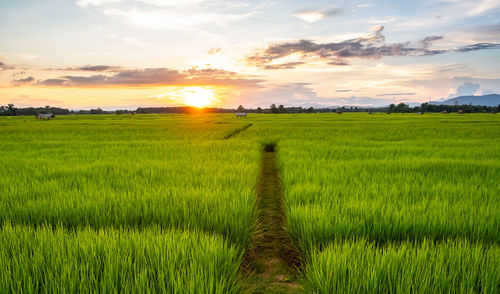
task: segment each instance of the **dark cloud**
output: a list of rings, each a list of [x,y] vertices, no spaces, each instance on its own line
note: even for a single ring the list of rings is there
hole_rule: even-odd
[[[96,65],[94,66],[89,66],[75,67],[67,68],[64,70],[79,71],[93,71],[97,72],[108,71],[118,71],[122,68],[118,66],[97,65]]]
[[[422,48],[427,48],[432,45],[432,42],[443,39],[443,36],[430,36],[421,40],[420,43]]]
[[[74,87],[97,86],[110,86],[121,85],[136,86],[159,85],[207,85],[242,86],[251,85],[256,86],[263,81],[249,76],[240,75],[234,72],[208,68],[204,69],[193,68],[182,72],[173,69],[163,68],[148,68],[145,69],[121,70],[111,75],[107,75],[103,74],[87,76],[66,75],[55,79],[50,79],[39,81],[39,85]]]
[[[379,94],[375,96],[406,96],[415,95],[418,93],[385,93],[383,94]]]
[[[456,48],[456,52],[466,52],[479,50],[488,49],[498,49],[500,48],[500,44],[496,43],[476,43],[478,44],[474,44],[461,47],[457,49]]]
[[[330,65],[335,65],[339,66],[348,65],[348,63],[343,61],[332,61],[327,63]]]
[[[161,68],[149,68],[142,70],[124,70],[110,76],[102,75],[80,76],[75,76],[69,75],[62,77],[65,80],[64,85],[69,86],[81,86],[104,85],[148,85],[169,84],[173,84],[177,83],[183,79],[183,75],[176,70]]]
[[[45,79],[47,80],[38,81],[37,83],[38,85],[51,86],[61,86],[67,81],[64,79]]]
[[[382,33],[384,26],[377,26],[373,28],[373,34],[370,36],[347,40],[335,43],[317,43],[307,40],[301,40],[294,42],[272,44],[265,49],[247,58],[249,64],[258,66],[266,69],[287,68],[291,68],[295,67],[290,62],[281,67],[277,61],[281,58],[296,54],[300,55],[301,60],[296,62],[297,65],[304,64],[306,59],[320,59],[331,65],[344,65],[348,64],[348,60],[353,58],[364,59],[378,59],[387,56],[427,56],[441,54],[448,52],[465,52],[486,49],[493,49],[500,48],[500,44],[492,43],[480,43],[452,49],[430,49],[431,46],[434,42],[443,38],[442,36],[429,36],[417,42],[417,46],[411,46],[410,42],[391,44],[386,44],[384,35]]]
[[[22,85],[31,83],[35,81],[35,77],[34,79],[32,76],[28,76],[30,77],[19,79],[15,79],[14,78],[13,83],[17,85]]]
[[[119,66],[99,65],[88,65],[84,66],[73,67],[59,68],[47,68],[44,70],[57,71],[75,71],[94,72],[118,72],[122,70],[123,70],[123,68]]]
[[[336,90],[336,92],[340,92],[341,93],[346,92],[350,92],[353,90],[349,89],[339,89],[341,90]]]

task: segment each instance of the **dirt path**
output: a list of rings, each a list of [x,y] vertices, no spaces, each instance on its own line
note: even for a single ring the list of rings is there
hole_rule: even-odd
[[[267,145],[264,149],[257,198],[257,227],[250,245],[245,255],[242,267],[242,272],[247,278],[244,288],[245,293],[300,293],[300,287],[297,281],[297,269],[300,264],[299,256],[284,228],[286,221],[286,216],[283,209],[283,197],[280,177],[274,145]]]
[[[227,140],[239,134],[239,133],[244,131],[253,125],[252,123],[249,123],[240,128],[236,129],[229,133],[230,134],[225,135],[223,139]]]

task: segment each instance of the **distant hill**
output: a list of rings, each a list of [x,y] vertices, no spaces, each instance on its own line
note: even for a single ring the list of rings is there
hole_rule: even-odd
[[[440,102],[438,101],[433,101],[429,104],[442,105],[455,105],[455,103],[458,105],[470,105],[468,104],[474,105],[485,106],[483,105],[490,106],[496,106],[500,105],[500,94],[489,94],[491,95],[475,96],[462,96],[449,99]]]

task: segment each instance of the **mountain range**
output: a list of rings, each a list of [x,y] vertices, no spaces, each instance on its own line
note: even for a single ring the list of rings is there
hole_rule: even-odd
[[[500,94],[489,94],[491,95],[473,96],[461,96],[449,99],[442,101],[433,101],[429,102],[430,104],[441,105],[469,105],[492,106],[496,106],[500,105]]]

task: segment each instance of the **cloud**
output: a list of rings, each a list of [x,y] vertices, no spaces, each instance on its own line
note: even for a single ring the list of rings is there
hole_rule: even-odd
[[[89,66],[75,67],[71,67],[63,69],[61,70],[72,71],[93,71],[97,72],[108,71],[118,71],[122,68],[118,66],[96,65],[94,66],[87,65]]]
[[[211,48],[208,52],[208,54],[213,55],[214,55],[221,52],[222,50],[222,48]]]
[[[337,15],[341,13],[341,10],[337,8],[333,9],[327,10],[324,11],[310,10],[301,11],[293,15],[294,16],[304,21],[311,23],[330,17]]]
[[[111,76],[102,75],[80,76],[73,76],[69,75],[62,77],[65,80],[62,85],[71,86],[75,86],[112,85],[152,85],[171,84],[175,84],[181,81],[184,77],[177,70],[162,68],[149,68],[141,70],[123,70]]]
[[[100,74],[97,75],[83,76],[70,75],[38,81],[37,85],[52,86],[79,87],[106,86],[133,86],[174,85],[198,85],[231,86],[245,87],[249,86],[256,87],[263,81],[252,76],[242,75],[229,71],[219,69],[207,68],[204,69],[192,68],[182,72],[173,69],[163,68],[147,68],[145,69],[133,69],[129,70],[125,69],[118,70],[118,69],[113,70],[114,74],[110,75]]]
[[[68,80],[63,79],[59,79],[54,78],[50,79],[47,79],[40,81],[37,82],[38,85],[49,86],[61,86]]]
[[[229,22],[241,20],[255,15],[260,8],[260,3],[256,3],[241,5],[232,5],[233,3],[229,1],[193,0],[181,1],[161,0],[81,0],[76,3],[84,9],[94,9],[106,15],[119,18],[132,25],[147,29],[180,29],[193,28],[204,25],[211,24],[225,24]]]
[[[266,65],[265,64],[264,69],[291,69],[296,67],[305,63],[306,62],[290,62],[286,63],[278,64],[272,64]]]
[[[96,6],[101,6],[106,4],[115,3],[121,2],[123,0],[79,0],[75,3],[78,5],[82,7],[87,7],[91,5]]]
[[[358,4],[357,7],[360,8],[368,8],[372,6],[372,4],[370,3],[361,3],[363,4]]]
[[[385,93],[383,94],[379,94],[375,96],[406,96],[415,95],[418,93]]]
[[[13,82],[15,85],[22,85],[29,84],[35,81],[35,78],[31,77],[33,76],[28,76],[30,77],[19,79],[14,79]]]
[[[500,39],[500,24],[487,24],[489,25],[484,25],[467,28],[457,31],[451,33],[450,38],[460,43],[497,43]]]
[[[261,88],[261,83],[265,82],[262,80],[250,75],[239,74],[235,72],[218,69],[209,68],[199,69],[196,67],[187,70],[183,72],[183,79],[182,83],[185,85],[201,85],[224,86],[228,87],[251,88]]]
[[[349,89],[338,89],[340,90],[336,90],[336,92],[343,93],[347,92],[351,92],[353,90]]]
[[[480,89],[480,85],[475,83],[467,82],[464,83],[458,87],[456,93],[450,95],[450,97],[467,96],[473,95]]]
[[[490,12],[499,8],[500,6],[500,2],[497,0],[484,0],[480,1],[473,1],[474,6],[470,7],[473,8],[467,12],[472,16],[476,16],[482,14],[486,12]],[[466,2],[470,2],[468,1],[463,1]]]
[[[449,52],[465,52],[479,50],[500,48],[500,44],[494,43],[478,43],[456,48],[442,49],[432,49],[431,47],[434,42],[443,38],[442,36],[429,36],[417,42],[417,46],[411,46],[409,42],[390,44],[385,44],[385,37],[382,33],[384,26],[373,26],[371,35],[355,39],[351,39],[336,43],[318,43],[308,40],[299,40],[294,42],[290,42],[273,44],[251,56],[247,57],[248,64],[270,69],[283,68],[293,68],[293,62],[299,65],[311,60],[315,62],[319,60],[325,62],[330,65],[343,65],[348,64],[348,60],[353,58],[362,59],[377,59],[388,56],[427,56],[441,54]],[[280,63],[281,58],[295,58],[295,60],[285,63]]]
[[[13,66],[8,65],[2,62],[0,62],[0,70],[8,70],[16,68]]]
[[[392,99],[353,96],[349,97],[328,97],[320,96],[311,88],[311,84],[305,83],[289,83],[274,85],[253,91],[244,92],[239,101],[246,106],[252,107],[263,106],[267,106],[273,103],[278,104],[282,104],[286,106],[317,107],[350,106],[384,106],[397,101]]]
[[[479,50],[490,49],[498,49],[500,48],[500,44],[496,43],[476,43],[478,44],[474,44],[461,47],[457,49],[456,48],[456,52],[466,52]]]
[[[443,36],[430,36],[428,37],[423,38],[425,39],[420,40],[421,47],[426,49],[430,47],[432,44],[432,42],[443,39]]]

